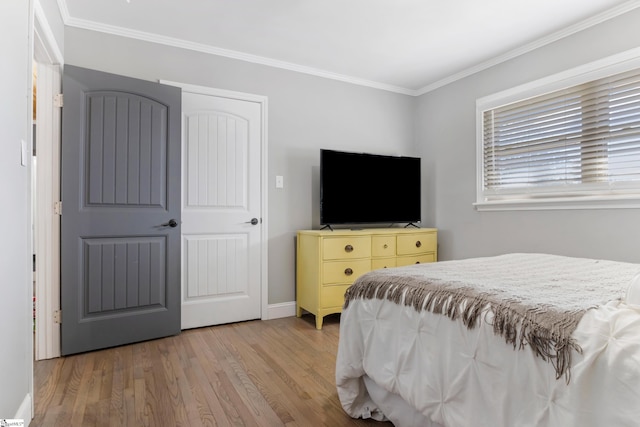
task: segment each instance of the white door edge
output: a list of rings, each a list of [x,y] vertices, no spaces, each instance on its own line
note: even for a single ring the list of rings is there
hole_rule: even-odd
[[[269,317],[268,292],[268,179],[268,118],[267,114],[268,106],[268,97],[266,96],[242,92],[232,91],[210,87],[159,79],[158,83],[180,87],[185,92],[208,95],[258,103],[260,105],[261,123],[261,147],[260,151],[261,173],[261,196],[260,216],[262,220],[261,233],[261,257],[260,266],[261,308],[261,319],[266,321]]]
[[[48,165],[42,172],[47,172],[47,176],[41,176],[40,181],[49,185],[39,185],[36,196],[36,200],[59,200],[60,190],[60,165],[61,111],[57,108],[52,109],[52,97],[48,106],[44,105],[49,95],[61,92],[61,77],[60,68],[63,62],[63,57],[45,15],[39,2],[34,2],[34,22],[33,27],[34,61],[53,67],[48,79],[42,78],[38,80],[37,108],[50,112],[38,120],[37,131],[37,139],[50,138],[52,145],[46,150],[40,150],[39,158],[41,166]],[[54,312],[59,309],[60,282],[59,277],[60,261],[60,227],[59,220],[52,220],[51,213],[53,205],[50,210],[45,211],[41,209],[35,212],[34,221],[40,230],[35,237],[35,243],[38,255],[37,260],[39,273],[36,279],[36,298],[35,314],[37,323],[35,334],[34,360],[54,358],[60,356],[60,324],[54,321]]]

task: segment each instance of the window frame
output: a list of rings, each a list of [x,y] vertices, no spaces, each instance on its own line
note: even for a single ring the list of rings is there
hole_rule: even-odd
[[[640,208],[640,189],[615,194],[583,195],[557,191],[546,195],[534,195],[524,192],[500,199],[492,199],[484,192],[484,112],[495,108],[541,95],[579,85],[616,74],[640,68],[640,47],[630,50],[525,84],[477,99],[476,107],[476,199],[474,205],[477,211],[508,210],[588,209],[619,208]]]

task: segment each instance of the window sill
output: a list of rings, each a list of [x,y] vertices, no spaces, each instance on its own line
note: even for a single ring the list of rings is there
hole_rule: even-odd
[[[640,209],[640,195],[630,195],[626,196],[607,197],[590,196],[563,198],[497,200],[477,202],[473,204],[477,211],[511,211],[534,210],[575,210],[598,209]]]

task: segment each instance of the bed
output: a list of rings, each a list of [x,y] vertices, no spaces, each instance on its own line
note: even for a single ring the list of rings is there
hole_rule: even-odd
[[[344,410],[352,417],[391,421],[397,427],[443,427],[640,426],[640,264],[536,254],[509,254],[498,256],[418,265],[370,272],[360,277],[347,291],[341,319],[336,369],[337,392]]]

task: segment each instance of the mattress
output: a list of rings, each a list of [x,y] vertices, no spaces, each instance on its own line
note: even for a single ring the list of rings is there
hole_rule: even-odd
[[[558,377],[554,365],[537,354],[527,345],[515,347],[493,331],[494,314],[488,304],[472,328],[443,314],[398,303],[386,298],[353,298],[342,312],[336,370],[338,395],[345,411],[354,418],[390,419],[396,426],[468,427],[495,426],[640,426],[640,305],[624,297],[634,295],[633,280],[640,269],[640,265],[624,263],[600,262],[611,275],[606,279],[620,295],[586,310],[570,336],[578,345],[571,356],[570,376]],[[537,254],[523,254],[509,260],[517,270],[518,260],[551,259]],[[580,259],[552,256],[553,263],[580,264]],[[439,263],[438,269],[446,267],[447,263]],[[416,266],[406,270],[415,273]]]

